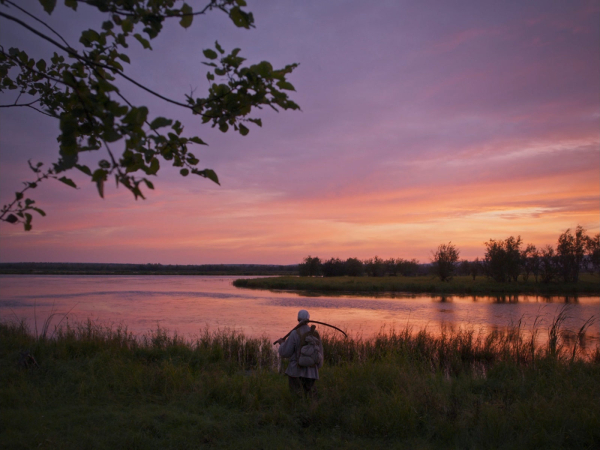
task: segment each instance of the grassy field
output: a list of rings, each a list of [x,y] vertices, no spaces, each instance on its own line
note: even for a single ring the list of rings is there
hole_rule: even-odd
[[[600,294],[600,276],[592,274],[582,274],[578,283],[535,283],[531,277],[527,282],[521,281],[514,283],[499,283],[484,277],[478,277],[474,280],[468,276],[454,277],[450,282],[442,282],[438,279],[431,276],[405,277],[295,277],[286,276],[266,278],[244,279],[235,280],[233,284],[238,287],[279,290],[293,290],[315,292],[357,293],[400,292],[446,294],[508,295],[519,294],[558,295],[590,294]]]
[[[277,370],[279,362],[268,340],[248,338],[231,331],[207,332],[191,343],[161,330],[136,338],[122,329],[113,330],[89,323],[36,337],[22,324],[0,324],[0,446],[4,448],[118,449],[211,448],[267,449],[336,448],[496,448],[592,449],[600,446],[600,351],[596,349],[587,359],[563,345],[558,321],[545,347],[535,347],[517,328],[484,336],[470,330],[436,336],[423,332],[390,332],[369,340],[324,335],[326,361],[318,385],[318,399],[312,400],[294,397],[288,390],[287,381]],[[26,349],[36,358],[37,365],[22,356]]]

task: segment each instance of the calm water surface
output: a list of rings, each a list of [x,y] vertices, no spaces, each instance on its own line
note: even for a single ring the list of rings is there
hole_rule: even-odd
[[[568,308],[567,328],[576,329],[592,316],[600,317],[600,297],[566,297],[508,296],[504,298],[463,296],[402,295],[373,297],[363,296],[309,296],[286,292],[272,292],[235,288],[231,283],[237,276],[76,276],[0,275],[0,316],[2,320],[25,319],[33,327],[36,320],[39,329],[50,314],[57,311],[54,322],[71,323],[88,319],[109,325],[123,324],[138,335],[160,327],[191,337],[206,329],[233,328],[251,336],[281,337],[295,325],[298,309],[308,309],[312,319],[334,324],[355,334],[360,333],[367,337],[379,331],[382,327],[403,329],[407,324],[417,330],[425,328],[436,333],[443,328],[470,328],[486,332],[506,327],[521,319],[526,329],[531,327],[536,317],[544,330],[565,304]],[[589,328],[586,338],[587,346],[600,344],[600,319]]]

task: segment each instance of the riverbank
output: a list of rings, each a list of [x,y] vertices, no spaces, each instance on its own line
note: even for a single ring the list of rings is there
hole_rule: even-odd
[[[275,290],[289,290],[320,293],[383,293],[387,292],[445,294],[484,295],[488,296],[501,295],[578,295],[583,294],[600,295],[600,276],[592,274],[582,274],[578,283],[536,283],[531,277],[527,282],[521,281],[514,283],[500,283],[484,277],[478,277],[474,280],[468,276],[458,276],[453,278],[448,282],[443,282],[431,276],[401,277],[296,277],[286,276],[267,278],[241,279],[233,281],[235,287]]]
[[[233,331],[207,332],[191,343],[161,330],[136,338],[124,329],[111,330],[89,323],[36,337],[22,324],[0,324],[0,423],[3,445],[9,448],[294,448],[433,448],[596,448],[600,440],[600,350],[586,360],[563,344],[560,323],[555,322],[555,338],[543,347],[532,345],[519,328],[483,336],[469,330],[437,336],[426,333],[405,332],[382,334],[371,340],[352,338],[345,340],[333,335],[323,336],[326,360],[318,385],[318,399],[311,401],[296,398],[289,393],[286,378],[277,373],[278,362],[271,343],[265,339],[247,338]],[[35,357],[36,363],[24,355],[26,349]]]

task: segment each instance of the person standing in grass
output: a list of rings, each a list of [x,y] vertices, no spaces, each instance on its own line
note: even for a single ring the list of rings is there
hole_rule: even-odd
[[[294,393],[300,395],[304,394],[310,397],[316,397],[316,392],[315,381],[319,379],[319,370],[323,364],[323,348],[319,335],[314,325],[310,328],[306,322],[310,319],[310,314],[305,309],[298,312],[298,322],[305,322],[292,332],[287,339],[282,338],[276,341],[275,344],[280,344],[278,351],[281,358],[289,358],[290,361],[285,373],[288,377],[290,390]]]

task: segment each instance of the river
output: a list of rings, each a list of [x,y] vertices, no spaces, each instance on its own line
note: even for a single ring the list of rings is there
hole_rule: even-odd
[[[45,320],[53,314],[51,329],[56,325],[91,320],[100,324],[114,326],[123,325],[136,334],[142,334],[159,327],[192,338],[207,327],[211,330],[232,328],[251,336],[281,337],[295,325],[297,310],[308,309],[312,319],[333,324],[350,332],[368,337],[384,328],[400,330],[409,325],[413,330],[426,329],[436,334],[443,328],[456,330],[462,328],[485,332],[504,328],[521,320],[525,331],[530,330],[536,318],[542,340],[551,321],[566,304],[567,311],[566,329],[576,330],[591,317],[600,315],[600,296],[573,297],[509,296],[504,298],[449,295],[444,297],[418,294],[399,294],[387,296],[343,295],[310,296],[289,292],[276,292],[242,289],[232,286],[236,276],[98,276],[0,275],[0,316],[3,321],[26,319],[32,331],[41,328]],[[584,345],[590,347],[600,345],[600,320],[596,320],[587,331]]]

